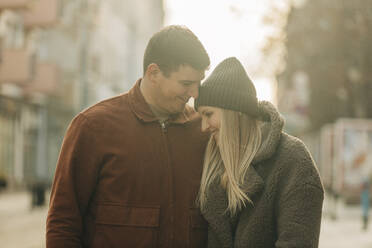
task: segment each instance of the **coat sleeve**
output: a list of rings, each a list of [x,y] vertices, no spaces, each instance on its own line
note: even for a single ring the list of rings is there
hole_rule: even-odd
[[[299,140],[295,140],[288,149],[285,154],[286,167],[283,170],[280,177],[281,185],[277,197],[276,216],[277,232],[278,236],[276,244],[276,248],[290,248],[294,247],[313,248],[318,248],[324,192],[319,173],[311,156],[303,142]]]
[[[81,237],[83,230],[83,219],[88,203],[96,185],[99,170],[99,166],[101,159],[98,151],[96,151],[96,137],[97,133],[92,130],[86,117],[81,113],[71,123],[65,135],[57,165],[51,193],[49,211],[48,211],[46,227],[46,247],[50,248],[65,247],[73,248],[82,246]]]
[[[318,247],[323,199],[323,190],[317,186],[309,184],[303,184],[296,189],[283,199],[280,200],[277,222],[278,238],[276,244],[276,248],[293,248],[297,247],[310,248],[314,248]]]

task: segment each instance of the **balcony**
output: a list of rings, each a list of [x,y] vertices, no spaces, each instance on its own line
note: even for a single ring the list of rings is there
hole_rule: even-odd
[[[28,84],[24,89],[25,93],[31,93],[35,92],[50,95],[54,95],[57,93],[57,89],[59,76],[59,72],[57,67],[55,64],[45,63],[37,63],[35,67],[35,77]]]
[[[54,24],[58,21],[59,13],[59,0],[34,0],[27,11],[24,11],[22,14],[24,21],[24,26],[27,28],[31,28],[35,26],[39,26],[46,27],[50,26]]]
[[[24,49],[5,49],[1,51],[0,72],[0,83],[13,83],[24,84],[32,78],[33,74],[33,62],[34,58],[29,52]]]
[[[29,0],[0,0],[0,9],[24,9],[28,7],[31,1]]]

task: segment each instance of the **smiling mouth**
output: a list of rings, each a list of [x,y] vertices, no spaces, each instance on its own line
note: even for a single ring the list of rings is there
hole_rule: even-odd
[[[186,100],[182,98],[178,98],[182,103],[186,104],[187,103],[189,99],[186,99]]]

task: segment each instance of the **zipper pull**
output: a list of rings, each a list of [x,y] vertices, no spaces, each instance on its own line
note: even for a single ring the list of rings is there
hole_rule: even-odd
[[[166,121],[162,122],[160,124],[163,131],[165,134],[167,131],[167,125]]]

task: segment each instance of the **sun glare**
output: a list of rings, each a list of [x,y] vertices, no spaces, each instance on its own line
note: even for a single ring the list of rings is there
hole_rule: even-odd
[[[235,56],[241,61],[255,85],[257,90],[258,99],[273,101],[273,82],[270,75],[258,75],[255,73],[258,69],[260,65],[261,51],[261,47],[267,34],[267,30],[262,23],[262,18],[267,8],[267,1],[260,2],[249,0],[190,0],[186,1],[176,0],[165,0],[165,6],[166,10],[165,25],[176,24],[185,25],[191,29],[199,38],[206,48],[211,58],[211,67],[206,76],[210,73],[219,62],[228,57]]]

